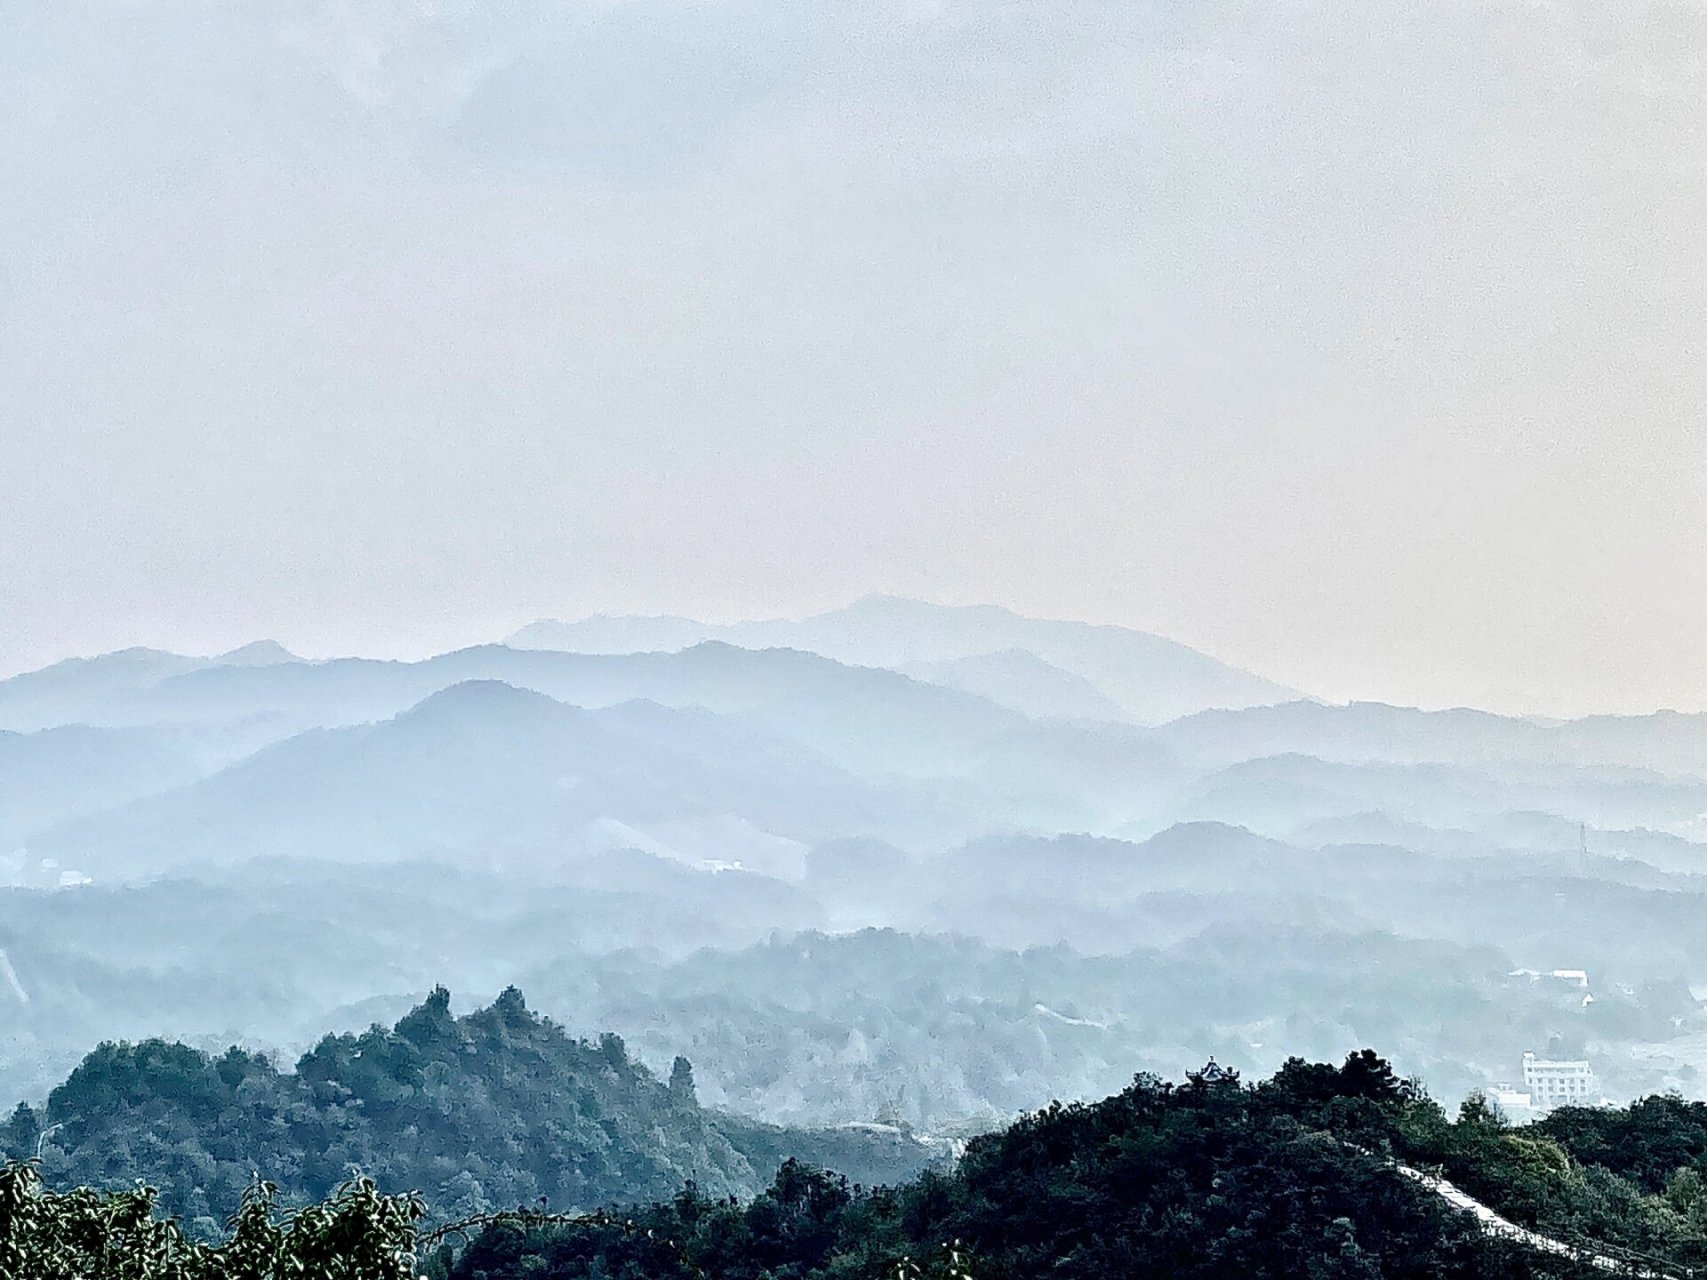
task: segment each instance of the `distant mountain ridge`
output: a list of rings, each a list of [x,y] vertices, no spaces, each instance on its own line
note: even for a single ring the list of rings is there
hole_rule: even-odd
[[[906,664],[899,670],[917,679],[970,693],[1037,718],[1122,721],[1130,718],[1124,708],[1083,677],[1063,669],[1021,648],[963,658]]]
[[[308,731],[262,750],[219,774],[41,834],[37,847],[75,865],[111,871],[257,856],[301,854],[384,861],[424,855],[479,859],[544,857],[553,862],[583,851],[589,825],[677,823],[741,818],[800,846],[847,831],[890,830],[919,805],[904,793],[856,779],[802,747],[783,752],[771,740],[704,712],[635,702],[590,711],[495,680],[470,680],[449,686],[387,721]]]
[[[453,857],[481,862],[627,846],[698,864],[731,863],[795,879],[810,844],[842,836],[869,836],[913,848],[948,847],[972,833],[1023,826],[1099,828],[1140,818],[1176,773],[1171,756],[1136,725],[1033,719],[969,692],[791,649],[749,650],[709,640],[684,651],[597,655],[484,646],[413,663],[359,659],[193,667],[143,687],[103,685],[83,698],[92,742],[125,744],[128,726],[170,726],[202,743],[242,733],[251,755],[214,773],[189,769],[68,802],[18,826],[32,854],[102,877],[250,856]],[[4,739],[38,776],[62,757],[47,734]]]
[[[1238,708],[1293,700],[1300,692],[1219,661],[1185,645],[1146,632],[1115,626],[1030,618],[998,606],[944,606],[890,596],[869,596],[846,607],[799,620],[767,620],[730,624],[710,624],[679,617],[594,617],[576,622],[543,620],[519,629],[507,642],[517,647],[605,653],[681,648],[712,638],[752,648],[793,647],[857,665],[897,668],[924,663],[951,663],[1019,650],[1084,681],[1139,723],[1158,723],[1212,707]]]
[[[1384,762],[1408,764],[1437,763],[1473,764],[1505,760],[1543,761],[1583,766],[1612,766],[1707,778],[1707,714],[1666,711],[1627,715],[1598,715],[1566,720],[1527,719],[1467,708],[1429,711],[1374,702],[1335,704],[1303,700],[1269,706],[1200,712],[1159,728],[1156,735],[1188,761],[1225,764],[1265,757],[1303,755],[1344,763]]]
[[[134,647],[89,657],[69,658],[43,668],[0,680],[0,730],[29,731],[82,722],[113,697],[142,692],[180,674],[213,667],[259,667],[303,661],[275,641],[260,640],[216,656],[192,656],[143,647]]]

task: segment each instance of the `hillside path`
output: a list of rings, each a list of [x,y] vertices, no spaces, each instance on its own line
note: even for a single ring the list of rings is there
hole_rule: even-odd
[[[1684,1274],[1667,1269],[1659,1261],[1628,1254],[1617,1256],[1610,1252],[1601,1252],[1606,1246],[1589,1245],[1575,1246],[1517,1225],[1442,1177],[1394,1162],[1391,1166],[1403,1176],[1429,1189],[1456,1209],[1473,1214],[1488,1232],[1524,1243],[1536,1250],[1587,1262],[1598,1269],[1612,1274],[1648,1276],[1661,1280],[1685,1280]]]

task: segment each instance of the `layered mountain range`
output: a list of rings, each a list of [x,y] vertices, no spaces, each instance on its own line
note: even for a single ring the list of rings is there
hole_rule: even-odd
[[[1143,633],[876,598],[802,622],[712,627],[673,618],[535,624],[509,640],[414,661],[304,660],[266,642],[210,659],[131,649],[0,681],[0,879],[0,1007],[13,1034],[0,1085],[21,1097],[59,1077],[96,1038],[158,1035],[298,1051],[319,1034],[376,1013],[392,1018],[441,980],[479,996],[524,980],[549,1012],[584,1030],[616,1028],[661,1070],[679,1052],[699,1063],[705,1096],[772,1118],[824,1124],[892,1113],[929,1127],[1109,1090],[1140,1064],[1177,1073],[1212,1052],[1252,1070],[1377,1042],[1449,1090],[1500,1081],[1530,1048],[1592,1055],[1615,1088],[1693,1087],[1707,1060],[1698,939],[1707,925],[1701,838],[1707,805],[1707,717],[1668,714],[1559,721],[1314,701]],[[1586,968],[1587,990],[1520,976]]]

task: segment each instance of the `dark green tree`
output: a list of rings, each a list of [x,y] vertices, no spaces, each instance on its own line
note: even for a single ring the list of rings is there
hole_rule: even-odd
[[[31,1163],[15,1163],[0,1167],[0,1277],[34,1280],[270,1280],[296,1276],[328,1280],[415,1280],[416,1224],[424,1208],[415,1196],[383,1196],[364,1178],[347,1183],[330,1199],[282,1217],[276,1211],[274,1188],[262,1182],[251,1185],[225,1239],[212,1242],[189,1239],[174,1220],[158,1216],[152,1187],[103,1194],[85,1187],[61,1193],[45,1189]]]
[[[681,1102],[691,1104],[697,1101],[692,1064],[685,1056],[678,1055],[673,1060],[669,1083],[669,1089],[672,1096]]]

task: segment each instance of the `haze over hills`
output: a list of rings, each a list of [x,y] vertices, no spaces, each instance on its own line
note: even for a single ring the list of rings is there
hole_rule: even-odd
[[[1587,1056],[1620,1096],[1707,1082],[1707,978],[1695,940],[1706,930],[1707,720],[1668,714],[1561,721],[1300,700],[1243,706],[1250,678],[1141,634],[878,599],[800,623],[709,629],[681,620],[591,620],[556,638],[579,649],[481,645],[411,662],[350,658],[304,661],[264,643],[213,660],[131,650],[0,682],[0,716],[35,731],[0,733],[0,870],[0,1002],[15,1044],[0,1084],[32,1097],[103,1037],[153,1035],[298,1053],[324,1031],[397,1016],[440,981],[485,998],[522,980],[552,1014],[620,1031],[655,1071],[682,1053],[696,1061],[703,1096],[769,1120],[831,1125],[899,1115],[923,1127],[990,1123],[1055,1096],[1107,1093],[1140,1065],[1180,1073],[1212,1054],[1245,1070],[1274,1070],[1292,1051],[1331,1057],[1379,1041],[1402,1065],[1457,1093],[1509,1079],[1526,1047]],[[1522,975],[1586,970],[1589,995]],[[1167,699],[1190,714],[1147,726]]]
[[[982,826],[979,808],[996,813],[990,820],[1104,825],[1139,817],[1121,796],[1142,799],[1173,772],[1168,751],[1129,727],[1037,721],[978,697],[883,670],[853,667],[794,650],[750,651],[710,641],[681,652],[605,656],[481,647],[415,663],[349,659],[264,666],[203,666],[166,677],[148,687],[96,692],[79,699],[86,718],[111,723],[197,726],[202,734],[229,733],[235,725],[258,742],[322,728],[350,728],[388,718],[456,684],[498,680],[606,713],[626,702],[650,702],[653,710],[632,707],[620,717],[662,757],[706,734],[705,753],[760,751],[760,772],[818,761],[869,780],[842,779],[842,790],[886,795],[885,804],[837,800],[831,810],[848,814],[850,802],[882,815],[829,834],[902,833],[908,840],[944,843],[957,828],[932,814],[958,814],[953,822]],[[104,831],[137,848],[135,836],[98,823],[84,832],[39,833],[32,848],[88,852],[103,841],[87,831]],[[734,799],[720,806],[702,798],[682,810],[724,815],[742,808]],[[504,734],[496,721],[475,732],[470,722],[470,741],[494,742]],[[119,819],[148,825],[146,804]],[[315,738],[293,749],[301,754],[330,749]],[[384,750],[384,738],[364,741],[367,750]],[[619,804],[591,817],[621,817]],[[934,791],[906,797],[927,779]],[[163,831],[152,847],[164,849],[172,840]],[[108,856],[103,865],[117,869],[124,859]],[[307,794],[284,786],[281,796]],[[505,714],[494,702],[489,716]]]
[[[594,655],[526,650],[491,644],[458,650],[416,662],[354,658],[286,662],[259,666],[195,660],[145,681],[77,683],[73,672],[64,677],[78,708],[74,718],[100,725],[225,722],[268,716],[301,726],[360,723],[392,715],[450,685],[471,680],[499,680],[591,708],[641,698],[671,705],[699,705],[718,711],[751,711],[795,699],[873,708],[872,715],[906,704],[933,718],[976,721],[975,728],[1024,724],[1023,718],[976,697],[910,680],[897,672],[852,666],[810,653],[780,649],[756,651],[709,640],[681,651]],[[13,682],[0,682],[1,697]]]
[[[1364,762],[1354,764],[1297,753],[1244,760],[1204,777],[1176,814],[1180,821],[1198,817],[1232,822],[1284,837],[1328,819],[1380,812],[1395,822],[1429,825],[1450,830],[1476,829],[1515,812],[1569,814],[1600,831],[1645,828],[1656,833],[1707,834],[1701,819],[1707,811],[1707,782],[1695,777],[1663,775],[1621,768],[1556,765],[1545,761],[1487,762],[1481,764]]]
[[[138,647],[86,658],[70,658],[41,669],[0,680],[0,727],[27,730],[84,722],[103,723],[101,709],[112,702],[152,688],[175,675],[210,667],[257,667],[300,660],[274,641],[259,641],[216,657],[195,657]]]
[[[369,725],[309,731],[189,786],[36,836],[31,847],[82,869],[129,876],[198,861],[291,855],[360,862],[425,857],[548,873],[585,855],[594,824],[616,821],[634,833],[659,824],[732,817],[793,843],[797,855],[764,869],[795,879],[806,844],[838,834],[897,833],[910,840],[930,830],[927,801],[900,788],[869,784],[798,748],[786,758],[759,733],[705,732],[710,713],[676,712],[656,705],[584,710],[494,681],[466,681],[452,686],[392,719]]]
[[[719,625],[675,617],[595,617],[576,622],[540,621],[523,628],[508,639],[515,646],[595,653],[612,653],[681,648],[711,638],[755,648],[778,646],[799,648],[858,665],[897,667],[923,663],[949,663],[1018,650],[1077,676],[1139,723],[1157,723],[1209,707],[1246,707],[1297,698],[1298,692],[1227,665],[1177,642],[1127,628],[1028,618],[996,606],[945,606],[887,596],[869,596],[845,607],[797,621],[771,620]]]
[[[1171,1],[279,0],[0,5],[0,1280],[1654,1280],[1707,1280],[1707,253],[1707,0]],[[413,1240],[416,1199],[474,1221]]]
[[[207,773],[186,734],[147,728],[101,729],[69,725],[26,734],[0,730],[0,846],[20,839],[27,834],[65,820],[179,786]]]
[[[1123,708],[1083,677],[1070,673],[1021,648],[961,658],[903,664],[897,669],[916,678],[974,694],[1031,716],[1091,720],[1119,721],[1129,718]]]
[[[1199,712],[1160,728],[1158,736],[1189,760],[1226,762],[1284,754],[1304,754],[1350,763],[1381,760],[1404,763],[1483,763],[1517,759],[1565,764],[1618,766],[1664,773],[1707,775],[1707,714],[1660,711],[1645,714],[1538,720],[1462,708],[1434,711],[1363,702],[1340,705],[1301,700],[1270,706]]]

